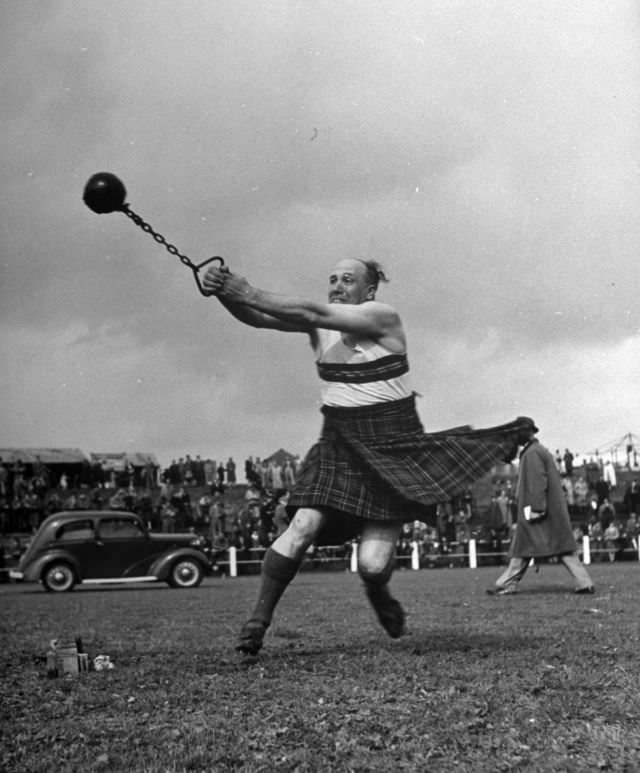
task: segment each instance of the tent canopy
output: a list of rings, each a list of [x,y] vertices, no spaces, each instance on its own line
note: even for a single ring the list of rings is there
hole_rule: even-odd
[[[159,463],[154,454],[150,453],[132,452],[112,452],[108,453],[91,453],[91,460],[92,464],[100,464],[103,468],[111,470],[120,471],[124,470],[129,463],[134,467],[144,467],[149,463],[155,467],[159,467]]]
[[[269,463],[273,463],[279,465],[284,465],[286,461],[293,462],[297,457],[284,449],[280,447],[280,449],[262,461]]]
[[[88,462],[88,458],[80,449],[74,448],[0,448],[0,458],[4,464],[12,464],[18,461],[27,464],[34,464],[39,461],[43,464],[47,465],[60,464],[83,464]]]

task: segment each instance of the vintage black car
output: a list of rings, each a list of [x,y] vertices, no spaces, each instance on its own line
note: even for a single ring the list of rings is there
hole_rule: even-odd
[[[62,511],[50,516],[43,522],[20,559],[17,569],[9,571],[12,580],[30,582],[41,582],[46,590],[56,592],[71,591],[76,584],[131,583],[163,581],[176,588],[193,588],[200,584],[204,576],[214,571],[214,561],[210,546],[206,539],[194,533],[154,533],[149,531],[139,515],[123,511],[87,511]]]

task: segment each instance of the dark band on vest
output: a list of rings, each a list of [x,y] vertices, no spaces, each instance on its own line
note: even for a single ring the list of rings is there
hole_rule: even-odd
[[[330,382],[353,383],[367,383],[392,379],[400,377],[409,371],[408,359],[406,354],[393,354],[368,362],[351,364],[337,363],[325,363],[317,362],[318,374],[322,380]]]

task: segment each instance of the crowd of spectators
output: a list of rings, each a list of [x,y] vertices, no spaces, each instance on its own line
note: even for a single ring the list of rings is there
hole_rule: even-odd
[[[284,454],[269,460],[246,458],[241,482],[232,456],[223,462],[186,455],[161,470],[150,458],[144,466],[124,465],[119,471],[108,467],[103,461],[55,471],[38,461],[27,466],[18,459],[10,464],[0,461],[0,530],[1,534],[32,533],[48,515],[64,509],[126,509],[141,514],[152,530],[168,532],[193,530],[207,535],[221,550],[234,545],[244,556],[267,547],[287,526],[286,501],[299,469],[299,458]],[[626,549],[639,547],[640,483],[637,478],[627,480],[621,492],[614,464],[592,459],[575,468],[571,452],[555,454],[578,544],[586,533],[591,538],[593,559],[614,560]],[[465,561],[471,536],[496,555],[503,555],[516,522],[514,479],[497,480],[487,508],[475,512],[472,491],[438,508],[435,520],[428,524],[420,522],[405,525],[398,546],[398,556],[410,556],[417,543],[421,564]]]
[[[97,509],[128,510],[141,514],[152,529],[167,531],[197,530],[233,544],[264,544],[276,534],[277,527],[272,524],[269,515],[294,484],[300,460],[290,455],[266,461],[249,457],[244,464],[245,483],[240,499],[237,495],[239,483],[233,458],[218,464],[213,460],[186,455],[162,470],[150,460],[143,466],[123,465],[122,469],[109,468],[102,462],[54,470],[38,461],[28,465],[17,459],[9,464],[0,460],[0,534],[32,533],[48,515],[63,510]]]

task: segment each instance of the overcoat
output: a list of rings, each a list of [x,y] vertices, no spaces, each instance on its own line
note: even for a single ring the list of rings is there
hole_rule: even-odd
[[[517,490],[518,509],[516,530],[510,548],[510,557],[521,558],[530,558],[556,556],[575,552],[577,547],[570,520],[565,496],[553,456],[537,439],[533,438],[521,452]],[[530,507],[532,511],[545,512],[545,517],[538,521],[528,521],[524,515],[525,507]]]

